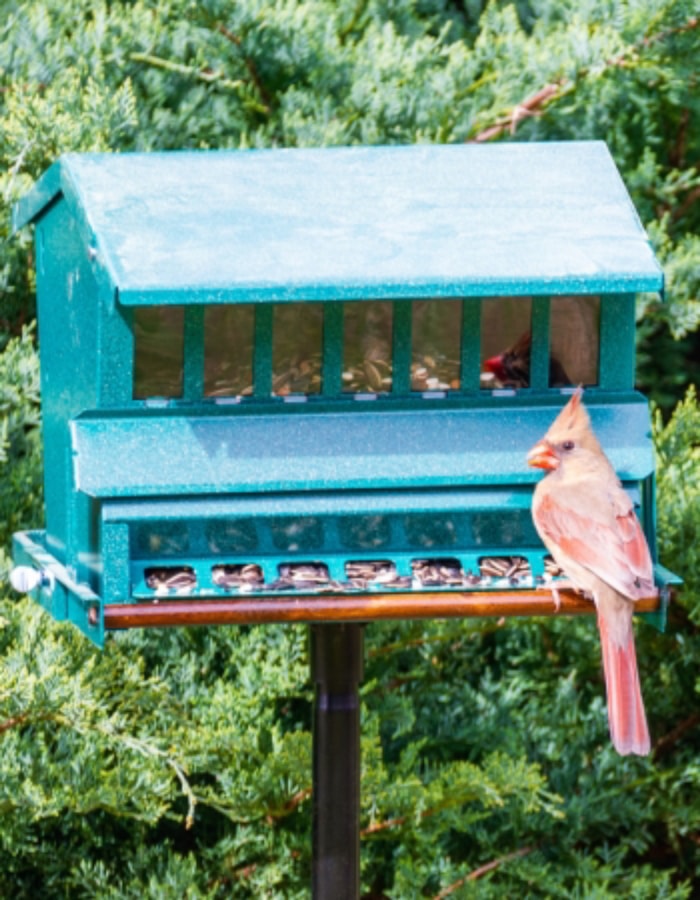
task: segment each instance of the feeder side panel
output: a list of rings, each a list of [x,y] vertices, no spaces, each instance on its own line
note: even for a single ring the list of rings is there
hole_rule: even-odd
[[[36,233],[38,318],[41,353],[41,386],[43,417],[44,473],[47,537],[47,546],[64,564],[74,565],[73,555],[78,547],[89,549],[92,516],[89,499],[75,494],[72,476],[72,452],[68,423],[72,417],[96,405],[98,316],[94,308],[96,286],[86,248],[67,204],[61,199],[47,210],[38,224]]]

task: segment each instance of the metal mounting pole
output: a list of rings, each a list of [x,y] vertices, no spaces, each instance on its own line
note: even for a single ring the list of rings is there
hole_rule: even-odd
[[[363,625],[355,623],[315,625],[311,625],[311,672],[315,687],[313,734],[313,830],[312,897],[316,900],[359,900],[360,719],[359,688],[363,672]]]

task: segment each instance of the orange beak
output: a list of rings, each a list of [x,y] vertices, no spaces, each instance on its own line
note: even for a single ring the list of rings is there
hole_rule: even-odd
[[[559,460],[552,448],[546,441],[541,441],[530,450],[527,457],[527,461],[530,466],[550,471],[558,468],[559,464]]]

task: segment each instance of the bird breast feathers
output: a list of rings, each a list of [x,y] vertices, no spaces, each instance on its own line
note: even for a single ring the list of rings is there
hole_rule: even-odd
[[[546,544],[553,545],[563,554],[582,566],[623,595],[634,601],[655,594],[652,563],[647,544],[630,500],[621,488],[615,485],[614,490],[596,485],[588,485],[584,491],[580,485],[548,484],[551,480],[549,476],[538,485],[533,504],[533,513],[536,525]]]

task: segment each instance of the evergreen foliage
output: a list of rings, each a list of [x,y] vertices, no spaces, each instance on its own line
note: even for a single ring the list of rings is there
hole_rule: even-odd
[[[152,0],[28,0],[4,3],[0,30],[0,487],[1,569],[7,568],[11,532],[41,523],[41,456],[35,339],[31,234],[11,235],[10,207],[59,153],[69,151],[600,138],[607,140],[665,267],[668,299],[642,298],[639,307],[639,384],[656,401],[655,438],[659,462],[658,519],[662,561],[687,579],[664,634],[638,626],[638,655],[655,747],[650,759],[618,758],[608,742],[597,636],[593,620],[563,619],[375,624],[368,628],[363,705],[363,889],[366,897],[690,897],[700,885],[700,679],[700,405],[692,386],[700,374],[700,95],[697,67],[700,21],[695,0],[518,0],[514,3],[446,0]],[[129,898],[306,897],[310,870],[310,694],[305,629],[297,626],[118,634],[102,653],[25,601],[18,602],[2,583],[0,606],[0,895],[14,897]]]

